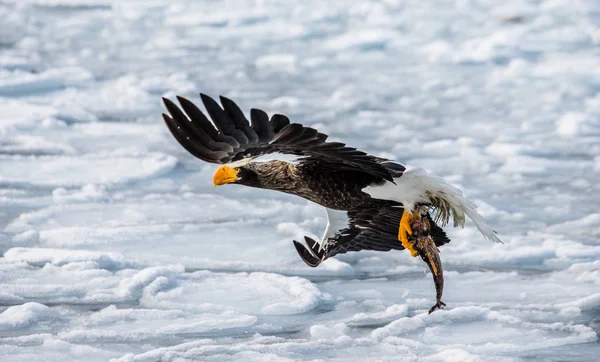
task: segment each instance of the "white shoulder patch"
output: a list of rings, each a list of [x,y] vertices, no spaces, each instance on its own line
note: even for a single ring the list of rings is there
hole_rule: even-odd
[[[236,168],[245,166],[252,162],[254,159],[253,157],[249,157],[243,159],[228,163],[226,165],[232,168]]]
[[[270,153],[258,156],[250,157],[245,158],[240,160],[228,163],[227,166],[234,168],[248,165],[250,163],[276,161],[283,161],[294,164],[298,163],[301,157],[296,155],[279,153],[278,151],[274,153]]]
[[[292,154],[286,154],[278,152],[273,152],[275,153],[270,153],[259,156],[255,158],[253,162],[262,162],[275,161],[273,160],[279,161],[283,161],[294,164],[298,163],[301,157],[303,156],[300,156]]]

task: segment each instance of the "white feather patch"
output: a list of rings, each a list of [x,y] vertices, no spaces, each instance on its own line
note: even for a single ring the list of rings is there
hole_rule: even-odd
[[[337,234],[342,230],[348,228],[350,224],[347,211],[328,209],[330,208],[325,208],[327,214],[328,220],[327,224],[321,243],[321,248],[325,247],[329,238],[333,237]]]
[[[273,160],[289,162],[293,164],[297,164],[300,160],[302,156],[295,155],[291,154],[285,154],[276,152],[253,157],[249,157],[236,161],[228,163],[227,166],[234,168],[245,166],[250,163],[263,162],[275,161]]]
[[[449,212],[454,218],[455,226],[464,226],[465,219],[465,215],[469,217],[475,224],[484,237],[495,242],[501,242],[493,229],[488,225],[486,221],[476,210],[476,205],[472,202],[464,197],[461,190],[447,183],[441,178],[428,174],[424,169],[418,168],[414,168],[405,170],[402,176],[394,179],[395,184],[387,181],[382,185],[374,185],[368,186],[362,190],[373,198],[390,200],[402,203],[408,212],[413,212],[416,204],[422,203],[426,204],[433,203],[435,197],[444,209],[443,211]]]
[[[427,195],[427,184],[423,182],[422,176],[425,171],[419,168],[404,171],[402,176],[394,178],[394,183],[387,181],[382,185],[367,186],[362,191],[374,198],[394,201],[402,203],[408,212],[412,212],[414,208],[415,204],[429,202],[429,198]]]
[[[249,158],[245,158],[240,160],[228,163],[226,165],[232,168],[236,168],[245,166],[252,162],[254,158],[250,157]]]

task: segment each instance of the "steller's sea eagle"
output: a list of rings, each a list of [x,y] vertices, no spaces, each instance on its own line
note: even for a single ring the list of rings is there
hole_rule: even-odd
[[[294,240],[294,244],[302,260],[311,267],[316,267],[329,257],[350,251],[369,250],[383,251],[408,249],[413,257],[419,255],[429,264],[438,290],[441,275],[441,265],[436,248],[451,241],[437,223],[443,226],[452,218],[455,226],[463,226],[467,215],[472,220],[485,238],[495,242],[501,241],[476,210],[475,205],[464,197],[460,190],[418,168],[409,169],[403,165],[383,158],[372,156],[338,142],[327,142],[327,135],[297,123],[291,123],[285,115],[275,114],[270,118],[263,110],[251,109],[249,122],[240,109],[232,100],[220,96],[221,106],[207,95],[201,94],[201,99],[211,120],[192,102],[182,97],[177,97],[180,107],[168,99],[162,98],[170,115],[163,114],[164,121],[175,138],[192,155],[207,162],[221,164],[213,176],[213,185],[236,184],[279,191],[299,196],[323,206],[327,212],[328,222],[321,243],[305,236],[306,246]],[[261,160],[260,156],[274,153],[296,155],[298,159],[293,162],[278,160]],[[432,309],[443,306],[440,289],[438,293],[438,302]],[[432,240],[431,245],[426,247],[426,240]]]

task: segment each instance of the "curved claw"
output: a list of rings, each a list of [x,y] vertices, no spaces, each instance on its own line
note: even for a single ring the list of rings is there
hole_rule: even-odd
[[[418,218],[418,215],[412,215],[405,210],[404,211],[399,226],[398,237],[405,249],[410,250],[411,256],[416,257],[418,253],[413,246],[413,242],[412,244],[408,239],[408,235],[412,235],[413,233],[411,226],[411,222],[412,222],[414,218]]]
[[[436,310],[439,309],[441,309],[447,305],[441,301],[438,301],[435,305],[431,307],[428,313],[429,314],[430,314]]]

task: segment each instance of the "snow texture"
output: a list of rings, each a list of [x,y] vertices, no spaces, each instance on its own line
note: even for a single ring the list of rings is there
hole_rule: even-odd
[[[273,361],[322,360],[347,361],[592,361],[600,355],[600,112],[600,2],[589,0],[507,1],[370,0],[348,1],[201,0],[7,0],[0,2],[0,288],[0,361]],[[284,114],[365,151],[423,168],[465,191],[505,244],[486,242],[469,220],[464,229],[446,228],[453,242],[441,248],[446,280],[444,300],[449,306],[428,316],[435,289],[425,265],[405,252],[341,254],[313,270],[302,263],[290,240],[323,234],[326,211],[297,197],[236,186],[213,187],[210,179],[216,167],[196,160],[177,144],[161,121],[161,96],[183,95],[197,101],[200,92],[231,97],[247,112],[253,107]]]

